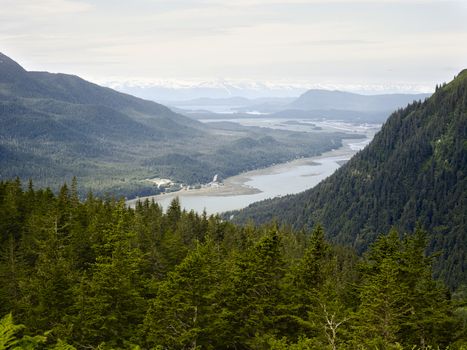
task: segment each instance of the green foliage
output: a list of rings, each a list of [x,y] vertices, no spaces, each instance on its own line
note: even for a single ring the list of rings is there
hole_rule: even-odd
[[[298,232],[275,225],[238,227],[217,217],[183,211],[175,200],[165,214],[157,204],[146,201],[128,209],[122,201],[95,198],[92,194],[82,203],[76,197],[76,183],[63,187],[57,196],[46,190],[23,189],[18,181],[0,182],[0,225],[5,230],[1,236],[0,273],[0,312],[7,315],[0,321],[0,341],[4,349],[86,349],[198,349],[415,349],[444,348],[461,349],[467,340],[465,308],[467,294],[461,289],[451,297],[443,285],[432,278],[432,256],[425,256],[426,236],[421,230],[400,237],[396,231],[380,236],[362,260],[353,250],[327,242],[321,225],[310,232]],[[24,326],[14,325],[10,311]]]
[[[208,348],[216,336],[215,327],[217,315],[220,310],[216,293],[222,281],[222,263],[217,246],[209,237],[205,243],[197,243],[195,247],[180,264],[176,266],[175,270],[169,273],[166,279],[157,286],[156,296],[153,301],[151,306],[146,315],[144,325],[149,343],[155,345],[162,345],[169,348]]]
[[[58,340],[58,341],[54,346],[50,347],[50,349],[55,350],[75,350],[77,349],[73,346],[61,340]]]
[[[270,350],[310,350],[315,349],[319,346],[312,340],[307,338],[301,338],[295,343],[289,343],[285,337],[278,340],[273,338],[268,340],[268,345]]]
[[[236,259],[231,274],[231,283],[226,298],[228,313],[227,322],[231,328],[230,336],[235,343],[247,343],[254,341],[254,337],[263,337],[274,329],[281,316],[281,306],[282,302],[281,283],[285,273],[285,262],[281,250],[281,239],[276,227],[267,229],[258,242],[247,248],[247,250]]]
[[[13,350],[28,349],[32,350],[35,349],[40,349],[69,350],[75,350],[76,348],[59,339],[55,345],[45,347],[44,345],[47,341],[47,337],[50,332],[47,332],[43,335],[30,336],[21,334],[24,328],[24,325],[18,325],[14,324],[12,315],[11,313],[4,316],[0,321],[0,350],[4,350],[9,349]]]
[[[398,343],[413,344],[422,347],[449,344],[452,335],[450,331],[454,326],[452,314],[453,310],[452,303],[446,298],[447,290],[432,279],[431,258],[425,256],[424,252],[426,243],[425,233],[419,229],[413,235],[407,236],[400,240],[397,232],[393,230],[386,236],[380,236],[372,246],[361,266],[363,273],[363,279],[360,288],[360,298],[361,302],[357,315],[359,321],[356,326],[356,332],[368,337],[366,344],[370,347],[377,347],[381,348],[394,346]]]
[[[452,289],[467,281],[467,268],[465,254],[467,226],[465,216],[467,209],[467,142],[467,78],[464,70],[455,80],[439,89],[425,102],[415,102],[393,113],[370,144],[332,175],[313,188],[300,194],[262,201],[234,214],[234,221],[240,223],[252,220],[259,224],[267,222],[274,218],[297,229],[309,229],[320,221],[333,242],[355,247],[359,253],[365,251],[381,232],[388,232],[393,226],[402,231],[413,231],[418,221],[429,233],[428,249],[430,253],[440,252],[434,263],[435,274],[443,279]]]
[[[21,325],[15,325],[13,322],[13,317],[11,313],[3,317],[0,321],[0,350],[7,349],[16,345],[20,341],[16,338],[15,334],[25,327]]]
[[[191,185],[210,182],[216,173],[222,178],[245,171],[291,160],[299,157],[315,155],[337,147],[343,138],[359,137],[342,133],[317,133],[311,137],[305,133],[276,130],[238,128],[214,128],[173,112],[160,104],[144,100],[93,84],[71,75],[30,72],[26,71],[8,57],[0,54],[2,63],[0,67],[0,116],[2,124],[0,131],[0,180],[18,177],[25,181],[33,177],[37,186],[56,188],[64,181],[71,181],[71,174],[78,177],[82,186],[82,197],[90,190],[100,195],[109,193],[130,198],[159,194],[162,190],[144,179],[160,177]]]

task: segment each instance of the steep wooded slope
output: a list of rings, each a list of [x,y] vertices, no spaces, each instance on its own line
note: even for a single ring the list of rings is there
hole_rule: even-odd
[[[108,193],[130,197],[155,194],[160,190],[144,179],[156,177],[169,178],[178,182],[193,184],[209,182],[216,173],[221,177],[231,176],[250,169],[287,161],[294,158],[313,155],[337,147],[345,135],[341,133],[317,133],[311,137],[305,133],[241,128],[237,130],[217,129],[173,112],[165,106],[128,95],[88,82],[76,76],[43,72],[28,72],[7,56],[0,53],[0,180],[18,177],[25,182],[32,178],[38,187],[49,186],[56,189],[65,181],[70,181],[74,175],[79,179],[84,192],[91,190],[98,194]]]
[[[379,233],[387,231],[392,225],[404,230],[413,230],[417,222],[430,231],[430,252],[441,252],[435,272],[452,286],[467,281],[466,251],[467,239],[467,186],[466,182],[467,150],[467,70],[463,70],[451,83],[439,88],[433,96],[424,102],[416,102],[401,110],[394,112],[368,147],[359,153],[333,175],[314,188],[300,194],[258,203],[233,216],[237,223],[251,219],[262,223],[275,217],[281,222],[290,224],[297,228],[310,227],[320,221],[334,241],[355,246],[360,251],[366,249]]]

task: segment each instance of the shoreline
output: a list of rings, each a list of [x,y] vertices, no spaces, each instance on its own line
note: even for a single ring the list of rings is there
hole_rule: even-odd
[[[199,196],[200,197],[206,196],[219,197],[250,195],[261,193],[263,191],[245,184],[252,179],[250,177],[280,173],[280,171],[294,167],[307,165],[316,166],[322,164],[318,161],[325,158],[343,158],[336,161],[340,162],[348,160],[359,151],[351,148],[351,144],[360,143],[370,139],[367,134],[366,138],[358,139],[342,139],[342,147],[322,153],[321,155],[310,157],[291,160],[287,162],[274,165],[264,168],[252,170],[227,178],[218,186],[205,187],[198,189],[184,189],[177,191],[157,195],[141,197],[126,201],[126,204],[131,207],[135,206],[137,201],[153,200],[156,202],[180,196],[187,197]]]

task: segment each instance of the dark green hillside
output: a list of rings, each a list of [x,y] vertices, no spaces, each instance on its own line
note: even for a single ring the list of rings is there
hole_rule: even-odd
[[[379,237],[364,257],[358,257],[353,249],[328,243],[320,226],[310,231],[294,231],[271,224],[260,227],[239,227],[215,217],[180,210],[180,202],[174,200],[165,214],[159,205],[146,201],[129,209],[122,200],[103,200],[88,194],[86,201],[78,201],[76,182],[62,187],[57,196],[49,190],[34,190],[32,182],[24,191],[19,181],[0,182],[0,349],[60,350],[91,349],[114,350],[118,349],[281,350],[376,350],[420,350],[437,349],[464,350],[467,345],[467,327],[465,320],[466,292],[460,291],[451,297],[442,282],[434,280],[431,271],[432,257],[425,254],[425,233],[421,230],[401,235],[394,230]]]
[[[0,54],[0,179],[10,179],[18,177],[25,182],[31,177],[39,187],[49,186],[56,189],[63,182],[77,176],[83,185],[83,193],[92,190],[98,194],[109,193],[131,197],[158,193],[158,189],[144,179],[155,177],[167,177],[178,182],[192,184],[208,182],[218,173],[221,177],[237,174],[242,171],[304,156],[310,156],[336,147],[346,135],[341,133],[317,134],[312,137],[300,133],[260,130],[252,131],[242,127],[234,128],[211,127],[176,113],[164,106],[90,83],[76,76],[43,72],[29,72],[5,55]]]
[[[235,215],[235,220],[239,222],[253,219],[258,222],[265,222],[274,217],[297,228],[310,227],[320,221],[334,241],[354,246],[360,251],[364,250],[378,235],[394,226],[404,230],[412,230],[417,222],[431,232],[429,252],[441,252],[435,268],[436,274],[448,282],[451,287],[467,282],[467,261],[466,257],[467,235],[467,70],[463,70],[452,83],[439,88],[433,96],[424,102],[416,102],[403,109],[394,112],[368,147],[359,153],[333,175],[311,190],[296,195],[255,204]]]
[[[73,75],[47,73],[49,72],[28,72],[15,62],[6,56],[0,53],[0,94],[1,100],[12,100],[19,104],[25,103],[38,109],[53,113],[57,112],[63,113],[65,109],[80,106],[104,106],[128,115],[136,119],[144,120],[152,125],[157,127],[156,121],[163,125],[170,125],[175,129],[179,128],[183,130],[188,126],[202,128],[201,124],[196,122],[191,119],[172,112],[166,107],[151,101],[144,100],[91,83]],[[58,101],[62,102],[61,106],[57,105]],[[167,127],[165,131],[171,131]]]
[[[97,191],[116,191],[116,193],[130,195],[144,190],[144,185],[135,180],[149,175],[147,169],[141,169],[140,161],[155,149],[166,150],[168,141],[175,139],[174,146],[185,140],[195,140],[206,135],[201,124],[183,116],[174,113],[164,106],[127,95],[87,82],[77,76],[39,72],[28,72],[8,57],[0,54],[0,117],[1,121],[0,138],[2,153],[0,160],[0,178],[5,179],[18,176],[24,180],[34,178],[40,186],[56,186],[61,182],[75,175],[82,179],[84,185]]]
[[[187,126],[200,128],[201,125],[189,118],[174,113],[166,107],[151,101],[144,100],[107,88],[88,82],[74,75],[60,74],[53,74],[46,72],[30,72],[29,74],[44,85],[49,87],[49,97],[58,100],[81,105],[97,105],[104,106],[125,113],[138,120],[145,121],[153,126],[171,126],[175,128],[187,129]],[[165,130],[170,131],[170,127]]]

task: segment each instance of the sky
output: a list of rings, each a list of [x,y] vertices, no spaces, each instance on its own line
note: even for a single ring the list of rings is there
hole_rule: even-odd
[[[14,59],[27,69],[75,74],[96,82],[123,81],[160,82],[173,83],[178,81],[193,82],[228,80],[276,83],[281,84],[300,84],[347,87],[351,90],[359,86],[384,90],[386,87],[403,86],[406,90],[427,91],[434,89],[434,84],[450,80],[461,70],[467,67],[467,0],[171,0],[39,0],[0,0],[0,51]]]

